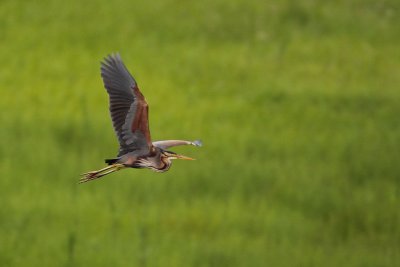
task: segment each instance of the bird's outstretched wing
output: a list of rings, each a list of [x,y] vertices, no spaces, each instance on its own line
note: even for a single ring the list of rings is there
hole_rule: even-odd
[[[140,154],[147,154],[150,150],[152,145],[149,128],[148,117],[148,104],[139,89],[136,82],[123,63],[119,53],[107,56],[101,64],[101,75],[106,89],[109,95],[109,109],[114,128],[120,145],[118,156],[124,155],[129,152],[136,151]]]
[[[199,140],[192,141],[180,140],[165,140],[161,141],[157,141],[153,142],[153,146],[158,147],[165,150],[166,149],[177,146],[185,145],[202,146],[202,142]]]

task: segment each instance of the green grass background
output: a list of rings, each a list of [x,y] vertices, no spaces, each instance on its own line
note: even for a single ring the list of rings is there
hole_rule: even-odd
[[[122,1],[20,1],[2,0],[0,4],[0,119],[0,266],[349,266],[400,266],[400,26],[398,0],[274,1],[226,0],[222,1]],[[150,124],[153,140],[176,138],[203,139],[204,148],[180,147],[174,151],[199,159],[194,162],[176,161],[168,173],[159,174],[146,170],[125,170],[91,183],[76,185],[80,173],[102,167],[104,159],[116,155],[117,145],[109,118],[107,98],[99,73],[99,61],[112,51],[118,51],[137,80],[150,105]]]

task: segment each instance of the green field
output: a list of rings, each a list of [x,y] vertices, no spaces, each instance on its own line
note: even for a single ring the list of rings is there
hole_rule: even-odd
[[[26,1],[4,0],[0,2],[0,119],[0,266],[161,266],[288,266],[358,266],[363,267],[400,266],[400,3],[396,0],[312,1],[250,1],[246,0],[202,1]],[[193,162],[176,161],[169,172],[160,174],[145,170],[124,170],[94,182],[78,185],[79,173],[104,167],[103,159],[115,156],[118,148],[109,117],[107,98],[99,73],[99,62],[105,55],[118,50],[135,77],[150,106],[150,124],[153,140],[177,138],[203,140],[204,148],[180,147],[174,151],[199,159]]]

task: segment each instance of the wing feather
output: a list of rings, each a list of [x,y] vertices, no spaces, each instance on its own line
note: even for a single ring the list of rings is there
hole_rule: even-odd
[[[108,55],[101,64],[101,74],[105,88],[109,96],[109,108],[112,121],[120,146],[119,152],[118,156],[134,151],[140,151],[141,154],[147,154],[150,150],[152,145],[149,128],[148,117],[148,106],[146,101],[139,89],[135,80],[125,66],[119,54]]]

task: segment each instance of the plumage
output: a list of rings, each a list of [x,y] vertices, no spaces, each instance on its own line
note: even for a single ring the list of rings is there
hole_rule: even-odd
[[[101,64],[101,76],[105,87],[109,96],[109,108],[112,121],[120,146],[118,156],[122,156],[128,152],[136,150],[140,150],[144,154],[148,153],[152,145],[151,142],[148,120],[148,106],[146,100],[139,90],[136,82],[125,66],[119,54],[110,54]],[[148,146],[143,146],[144,143]]]
[[[84,174],[80,182],[81,183],[96,179],[113,172],[126,168],[147,168],[157,172],[164,172],[168,170],[172,164],[171,159],[181,159],[192,160],[191,158],[164,150],[173,146],[188,145],[201,146],[201,141],[169,140],[152,142],[149,128],[148,115],[148,105],[145,98],[139,89],[136,81],[125,66],[119,54],[117,53],[107,56],[101,63],[101,76],[103,80],[104,86],[109,96],[109,109],[112,122],[119,144],[119,151],[116,158],[104,160],[109,166],[97,171],[92,171]]]

